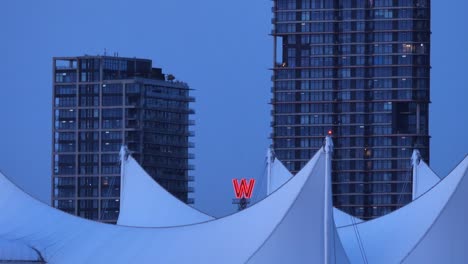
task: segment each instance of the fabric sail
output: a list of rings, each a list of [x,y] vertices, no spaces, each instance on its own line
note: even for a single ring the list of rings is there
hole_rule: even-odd
[[[150,228],[119,226],[93,222],[64,213],[38,201],[26,194],[9,181],[4,175],[0,175],[0,239],[13,240],[30,246],[39,251],[47,263],[148,263],[190,263],[196,260],[200,263],[261,263],[263,259],[267,259],[272,263],[285,263],[281,260],[271,257],[278,254],[277,245],[281,245],[283,259],[297,260],[301,263],[323,263],[332,256],[337,263],[348,263],[346,255],[334,228],[334,223],[325,217],[331,209],[325,206],[331,198],[331,193],[322,189],[328,188],[330,175],[326,175],[326,153],[322,148],[309,162],[304,170],[262,201],[242,211],[229,216],[196,224],[173,227]],[[305,216],[306,221],[302,221],[298,214]],[[315,201],[313,205],[305,201]],[[300,234],[298,237],[291,234]],[[325,197],[327,192],[330,197]]]
[[[120,199],[120,211],[117,223],[118,225],[142,227],[155,227],[174,226],[198,223],[214,219],[214,218],[197,210],[181,201],[168,192],[147,174],[131,155],[122,160]]]

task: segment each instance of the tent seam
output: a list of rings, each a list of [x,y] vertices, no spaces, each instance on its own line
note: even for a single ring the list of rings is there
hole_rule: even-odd
[[[272,236],[279,227],[283,222],[286,217],[290,212],[290,211],[295,203],[298,199],[304,188],[311,178],[310,175],[311,177],[312,171],[308,176],[307,180],[306,181],[301,188],[298,193],[291,205],[281,219],[275,226],[272,231],[268,236],[262,243],[250,256],[244,263],[246,263],[250,262],[255,255],[264,247],[267,242]]]
[[[439,220],[443,212],[445,211],[448,204],[451,200],[452,198],[458,191],[462,181],[464,180],[468,173],[468,166],[464,171],[462,179],[458,182],[453,192],[449,197],[446,203],[435,219],[431,225],[426,231],[424,234],[412,248],[402,259],[400,263],[403,263],[414,251],[421,244],[424,239],[432,229],[437,221]]]

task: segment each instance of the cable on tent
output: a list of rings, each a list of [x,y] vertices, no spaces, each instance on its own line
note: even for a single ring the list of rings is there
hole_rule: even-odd
[[[111,178],[108,189],[106,193],[106,197],[112,197],[112,190],[114,189],[116,180],[117,177],[109,177]],[[104,211],[109,208],[109,199],[104,199],[103,202],[101,209],[99,220],[99,221],[103,220]],[[117,165],[121,164],[119,163],[121,162],[117,162]]]
[[[350,215],[350,216],[352,223],[353,229],[355,233],[357,239],[360,252],[362,257],[365,264],[368,264],[368,262],[364,246],[363,245],[362,241],[357,225],[356,220],[354,217]]]
[[[42,254],[39,250],[32,246],[29,247],[38,254],[38,259],[35,261],[32,262],[45,263],[46,263],[46,262]]]
[[[265,161],[265,165],[263,166],[263,170],[258,179],[258,187],[262,186],[262,185],[264,181],[266,172],[267,172],[267,168],[269,164],[266,156]],[[254,192],[252,201],[257,201],[258,195],[259,197],[259,192],[257,191],[258,192]]]
[[[405,182],[402,189],[399,194],[397,202],[398,206],[399,205],[403,196],[403,194],[406,189],[408,185],[409,179],[409,175],[412,173],[408,173],[405,178]]]
[[[337,260],[336,251],[337,251],[336,246],[337,230],[336,228],[333,228],[333,235],[334,239],[333,240],[334,256],[334,260],[335,264],[337,264]]]

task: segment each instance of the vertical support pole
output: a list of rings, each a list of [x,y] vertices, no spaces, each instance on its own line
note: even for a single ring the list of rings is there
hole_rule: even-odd
[[[267,172],[267,188],[266,186],[267,192],[267,196],[271,194],[272,190],[271,189],[271,175],[272,157],[272,153],[271,148],[268,148],[266,157],[267,161],[266,160]]]
[[[418,184],[419,179],[418,166],[420,162],[421,158],[420,152],[419,151],[415,149],[413,152],[411,159],[412,165],[412,172],[413,176],[412,185],[412,200],[414,200],[418,197],[416,197]]]
[[[126,145],[122,145],[119,153],[120,159],[120,203],[122,203],[124,196],[122,191],[124,188],[126,174],[125,176],[125,162],[127,161],[129,153],[128,149]]]
[[[333,254],[330,253],[331,248],[334,244],[333,222],[332,207],[331,169],[331,164],[333,149],[334,145],[331,137],[327,136],[325,139],[325,144],[324,148],[325,154],[325,170],[324,193],[324,263],[326,264],[334,262],[333,258]]]

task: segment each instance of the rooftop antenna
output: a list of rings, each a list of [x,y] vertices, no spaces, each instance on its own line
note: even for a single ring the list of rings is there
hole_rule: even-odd
[[[176,79],[174,75],[172,74],[168,74],[167,76],[167,80],[170,81],[174,81]]]
[[[104,48],[104,56],[107,56],[107,50],[108,49]]]

